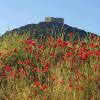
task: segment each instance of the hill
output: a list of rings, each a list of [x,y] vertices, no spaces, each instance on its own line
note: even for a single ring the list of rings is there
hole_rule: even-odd
[[[47,18],[45,22],[41,22],[38,24],[32,24],[21,27],[8,32],[1,37],[3,37],[0,41],[0,100],[99,100],[100,96],[100,37],[96,38],[92,33],[92,38],[88,36],[80,42],[80,37],[86,36],[90,34],[82,30],[63,24],[63,19],[58,19],[56,20],[51,18],[49,19]],[[44,39],[35,39],[40,37],[45,38],[48,34],[52,34],[55,36]],[[63,35],[68,35],[69,39],[68,41],[63,40]],[[77,36],[80,36],[77,41],[72,41],[75,34],[77,38]],[[36,38],[32,37],[30,37],[30,35],[37,36]],[[57,38],[55,37],[60,36]]]
[[[80,37],[85,37],[91,34],[90,32],[87,32],[83,30],[73,27],[63,23],[60,22],[58,21],[62,19],[60,18],[55,18],[51,17],[50,16],[51,20],[48,20],[46,18],[44,22],[41,22],[37,24],[28,24],[24,26],[22,26],[18,28],[14,29],[10,31],[7,31],[3,36],[2,34],[2,38],[4,35],[10,34],[8,33],[12,34],[10,33],[14,34],[12,33],[24,34],[28,33],[29,34],[32,36],[34,36],[36,38],[44,37],[45,38],[48,34],[52,34],[55,38],[56,36],[57,38],[58,34],[63,33],[65,38],[67,37],[68,33],[72,32],[74,34],[75,38]],[[54,20],[51,19],[56,19]]]

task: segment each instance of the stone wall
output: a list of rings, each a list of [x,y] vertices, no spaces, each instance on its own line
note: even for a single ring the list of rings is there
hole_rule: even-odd
[[[49,17],[45,17],[45,22],[55,22],[59,23],[64,24],[64,19],[63,18],[59,18]]]

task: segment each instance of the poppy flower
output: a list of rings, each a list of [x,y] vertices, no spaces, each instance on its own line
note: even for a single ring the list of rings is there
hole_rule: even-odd
[[[72,85],[69,85],[68,88],[69,91],[72,91],[73,87]]]
[[[62,38],[58,38],[57,41],[58,45],[60,43],[64,43],[63,42]]]
[[[33,70],[33,72],[38,72],[39,70],[39,68],[35,67]]]
[[[36,86],[39,86],[40,84],[39,80],[38,82],[37,80],[35,83]]]
[[[49,71],[49,67],[45,67],[45,72],[48,72]]]
[[[75,89],[78,90],[83,91],[84,89],[84,87],[82,86],[76,86]]]
[[[6,71],[10,71],[11,69],[12,68],[8,65],[6,65],[5,69]]]
[[[26,43],[27,44],[35,46],[35,41],[34,41],[30,39],[31,40],[27,40]]]
[[[15,76],[15,72],[13,70],[10,75],[10,78],[14,78]]]
[[[44,45],[40,45],[37,47],[41,50],[44,50],[45,48],[45,46]]]
[[[94,53],[98,56],[100,56],[100,50],[98,50]]]
[[[95,65],[94,68],[95,71],[100,68],[100,66],[99,65]]]
[[[43,91],[46,90],[47,86],[46,85],[43,85],[43,87],[42,85],[40,89]]]
[[[6,74],[4,70],[1,74],[2,78],[5,78],[6,76]]]
[[[81,59],[86,60],[88,56],[87,54],[82,52],[80,56]]]
[[[26,59],[25,64],[28,65],[33,61],[30,59]]]
[[[53,51],[49,53],[51,57],[55,58],[56,56],[56,52],[53,52]]]
[[[25,64],[23,62],[19,60],[18,63],[19,64]]]

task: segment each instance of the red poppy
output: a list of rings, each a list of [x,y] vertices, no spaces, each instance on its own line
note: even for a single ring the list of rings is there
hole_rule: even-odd
[[[33,71],[36,72],[40,71],[39,70],[39,68],[35,67]]]
[[[68,52],[66,53],[67,57],[69,57],[73,55],[73,52]]]
[[[96,55],[100,56],[100,50],[98,50],[94,53],[96,53]]]
[[[63,39],[62,38],[58,38],[57,41],[58,44],[63,43]]]
[[[8,65],[6,65],[5,69],[6,71],[10,71],[11,69],[12,68]]]
[[[94,54],[94,51],[90,50],[89,52],[88,50],[88,56],[90,56]]]
[[[33,61],[30,59],[25,59],[27,60],[23,63],[27,65],[28,65]]]
[[[32,54],[33,53],[33,49],[32,48],[28,50],[28,53]]]
[[[86,60],[88,56],[89,55],[83,52],[81,52],[80,57],[81,59]]]
[[[95,48],[96,45],[93,43],[91,43],[90,46],[91,48]]]
[[[100,68],[100,66],[99,65],[95,65],[94,68],[95,71]]]
[[[37,47],[41,50],[44,50],[45,46],[44,45],[40,45]]]
[[[49,53],[51,57],[55,58],[56,56],[56,52],[53,52],[53,51]]]
[[[30,39],[31,40],[28,40],[27,39],[26,44],[34,45],[35,47],[35,41],[34,41]]]
[[[67,40],[66,42],[65,40],[63,43],[63,46],[67,46],[68,44]]]
[[[57,46],[57,44],[53,44],[52,47],[56,48]]]
[[[38,82],[37,80],[35,83],[36,86],[39,86],[40,84],[39,80]]]
[[[73,87],[72,85],[69,85],[68,88],[69,91],[72,91]]]
[[[24,73],[25,70],[23,68],[19,68],[19,71],[20,73]]]
[[[19,60],[18,63],[19,64],[25,64],[23,62]]]
[[[1,74],[2,78],[5,78],[6,76],[6,74],[4,70]]]
[[[45,67],[45,72],[48,72],[49,71],[49,67]]]
[[[84,89],[84,87],[82,86],[76,86],[75,89],[78,90],[83,91]]]
[[[11,71],[10,78],[14,78],[15,76],[15,72],[13,71]]]
[[[83,41],[81,41],[80,45],[81,43],[81,46],[84,46],[86,43]]]
[[[63,60],[66,61],[67,59],[67,54],[64,54],[63,56]]]
[[[47,86],[46,85],[43,85],[43,87],[42,85],[40,89],[43,91],[46,90]]]

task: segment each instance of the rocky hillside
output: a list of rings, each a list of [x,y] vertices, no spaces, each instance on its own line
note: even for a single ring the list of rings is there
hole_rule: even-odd
[[[3,36],[2,34],[2,37],[8,34],[18,33],[19,34],[30,34],[30,35],[35,37],[36,38],[44,37],[45,38],[48,34],[52,34],[55,38],[56,37],[60,34],[63,33],[65,38],[67,37],[68,33],[72,32],[74,35],[75,39],[79,37],[85,37],[90,35],[92,33],[88,32],[87,32],[83,30],[70,26],[66,24],[62,24],[55,22],[41,22],[37,24],[30,24],[23,26],[20,27],[12,30],[11,31],[7,31]]]

